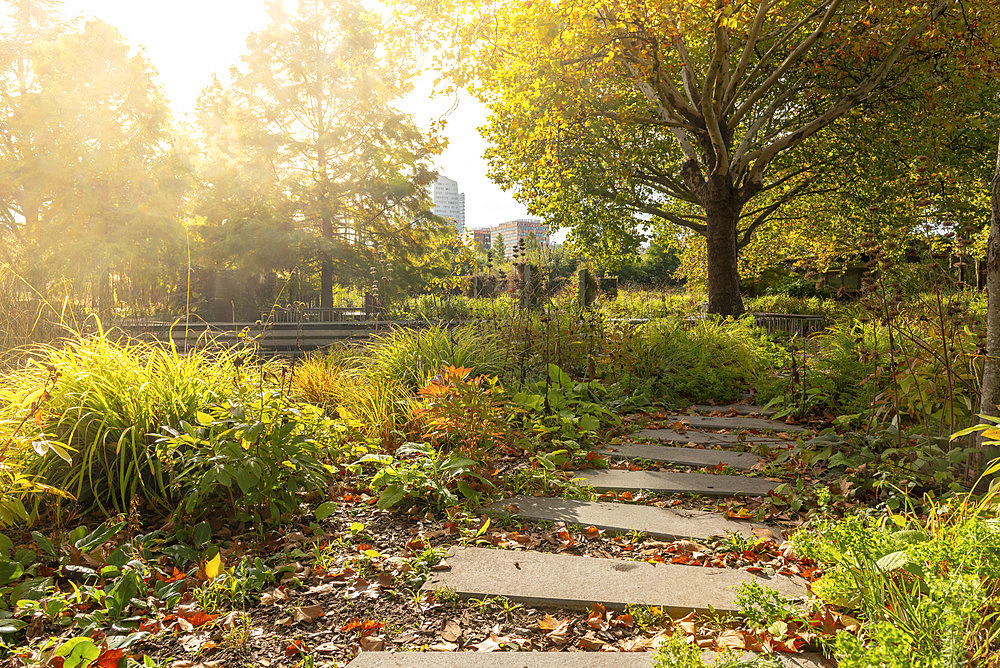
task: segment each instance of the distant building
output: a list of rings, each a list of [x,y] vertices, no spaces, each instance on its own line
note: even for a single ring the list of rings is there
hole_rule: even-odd
[[[436,181],[431,188],[432,199],[434,204],[433,213],[443,218],[451,220],[455,224],[458,234],[462,234],[465,230],[465,194],[459,192],[457,182],[442,175]]]
[[[471,236],[474,246],[478,249],[490,251],[491,245],[492,230],[488,228],[475,228],[467,231],[467,232],[471,232]]]
[[[521,239],[525,239],[525,243],[532,232],[536,240],[541,247],[549,247],[549,227],[536,218],[527,218],[519,219],[498,224],[491,229],[491,241],[495,243],[498,236],[502,236],[505,258],[510,258],[515,247]]]

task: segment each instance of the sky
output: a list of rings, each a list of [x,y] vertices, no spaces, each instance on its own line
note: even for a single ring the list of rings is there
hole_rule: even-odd
[[[169,3],[137,0],[63,0],[63,9],[68,17],[97,17],[116,27],[130,45],[143,51],[158,73],[158,79],[179,119],[192,110],[200,92],[216,73],[223,79],[230,66],[238,64],[245,51],[245,40],[250,34],[263,28],[267,20],[263,0],[173,0]],[[435,161],[439,172],[455,180],[466,197],[466,227],[485,227],[527,215],[527,210],[486,177],[487,165],[482,156],[487,144],[476,129],[486,121],[486,108],[465,93],[455,97],[430,97],[430,76],[419,81],[418,89],[399,106],[425,128],[434,119],[448,112],[445,133],[450,139],[449,147]]]

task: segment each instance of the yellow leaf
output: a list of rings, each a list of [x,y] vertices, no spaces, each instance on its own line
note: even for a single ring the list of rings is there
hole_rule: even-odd
[[[213,558],[206,562],[204,569],[205,575],[207,580],[211,580],[218,576],[222,568],[221,554],[217,553]]]
[[[45,391],[44,389],[37,389],[26,396],[22,401],[22,406],[28,406],[37,400],[38,398],[42,396]]]

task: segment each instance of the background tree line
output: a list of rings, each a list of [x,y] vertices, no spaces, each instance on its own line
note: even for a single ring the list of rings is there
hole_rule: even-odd
[[[447,227],[431,214],[427,186],[434,178],[430,158],[444,146],[436,132],[423,133],[397,106],[415,72],[375,15],[342,0],[298,0],[293,9],[272,1],[268,26],[248,39],[241,65],[203,90],[191,127],[174,120],[150,63],[112,27],[100,21],[65,22],[55,0],[5,0],[0,7],[5,16],[0,42],[0,261],[45,297],[63,297],[107,312],[126,304],[141,310],[183,311],[189,299],[202,308],[210,298],[246,315],[274,300],[332,304],[334,285],[369,287],[374,279],[384,291],[402,290],[448,270],[446,253],[435,251]]]

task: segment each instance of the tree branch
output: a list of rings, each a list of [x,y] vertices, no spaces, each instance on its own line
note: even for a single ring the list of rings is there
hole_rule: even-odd
[[[927,19],[915,25],[900,38],[893,49],[873,75],[863,82],[825,113],[794,131],[786,134],[762,150],[756,151],[747,157],[747,163],[754,162],[750,176],[752,181],[762,179],[763,171],[778,153],[803,141],[828,125],[868,97],[887,76],[901,55],[907,44],[942,14],[947,7],[949,0],[941,0]]]
[[[729,120],[729,129],[735,129],[748,112],[760,99],[764,97],[781,78],[812,46],[823,34],[844,0],[831,0],[828,8],[820,22],[812,33],[803,40],[785,59],[763,83],[755,89],[737,110]]]

